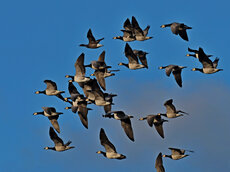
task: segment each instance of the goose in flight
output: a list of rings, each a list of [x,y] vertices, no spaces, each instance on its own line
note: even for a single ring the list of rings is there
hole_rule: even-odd
[[[177,35],[179,34],[182,39],[186,41],[188,41],[188,38],[186,30],[188,29],[192,29],[192,27],[190,27],[184,24],[185,23],[179,23],[175,22],[170,24],[161,25],[161,28],[170,27],[173,34]]]
[[[117,159],[119,160],[127,158],[125,157],[127,156],[117,153],[115,146],[111,143],[106,135],[106,134],[103,128],[101,128],[99,137],[100,139],[101,145],[104,146],[104,147],[106,151],[106,152],[101,151],[97,151],[96,153],[101,154],[105,157],[109,159]]]
[[[113,118],[117,120],[120,120],[121,121],[121,125],[129,139],[132,141],[134,141],[134,137],[132,127],[130,118],[133,118],[133,116],[127,115],[122,111],[112,111],[110,112],[109,112],[104,115],[103,116],[103,117],[108,118]]]
[[[71,78],[72,80],[69,81],[74,81],[79,83],[83,82],[87,82],[91,79],[89,77],[85,77],[85,74],[86,70],[85,72],[84,60],[84,56],[85,56],[83,52],[78,58],[75,63],[74,66],[76,71],[75,76],[68,75],[64,76],[67,78]]]
[[[141,118],[138,120],[147,120],[148,125],[151,127],[154,125],[156,130],[157,130],[158,134],[163,138],[164,138],[163,123],[165,122],[168,122],[168,120],[165,120],[161,118],[161,115],[149,115],[146,117]]]
[[[34,93],[39,94],[44,94],[50,96],[56,96],[62,100],[65,101],[64,97],[60,94],[65,93],[65,91],[61,91],[57,90],[57,86],[56,83],[51,80],[44,80],[44,82],[47,86],[45,90],[41,91],[37,91]]]
[[[185,154],[185,151],[189,152],[193,152],[195,151],[181,149],[175,148],[169,148],[171,151],[171,155],[164,155],[161,157],[166,157],[170,158],[174,160],[178,160],[188,156],[190,155]]]
[[[35,115],[43,115],[47,117],[48,117],[48,118],[55,129],[58,133],[60,133],[60,129],[57,119],[58,121],[59,115],[64,114],[61,112],[56,112],[56,109],[53,107],[42,107],[43,111],[41,112],[36,112],[32,114]]]
[[[180,88],[181,86],[182,88],[182,79],[181,75],[182,69],[187,68],[187,67],[175,65],[170,65],[166,66],[162,66],[158,68],[161,69],[165,69],[166,75],[169,77],[172,72],[174,76],[174,77],[176,81]]]
[[[139,64],[137,56],[136,56],[131,48],[128,43],[126,43],[125,50],[125,55],[128,59],[129,63],[127,64],[123,63],[119,63],[119,65],[123,65],[130,69],[136,70],[135,69],[145,68],[146,66],[142,64]]]
[[[173,99],[170,99],[168,100],[164,103],[164,105],[166,108],[166,114],[158,113],[158,115],[160,115],[164,116],[168,118],[175,118],[181,116],[183,116],[183,114],[187,114],[187,115],[189,114],[180,110],[176,110],[175,106],[171,103],[173,103]]]
[[[204,52],[202,48],[199,48],[198,54],[198,58],[201,63],[202,63],[203,67],[204,68],[199,69],[201,68],[193,68],[192,71],[198,71],[202,73],[208,74],[212,74],[220,71],[223,71],[223,69],[217,69],[218,64],[219,60],[219,58],[217,58],[212,62]]]
[[[101,44],[99,44],[100,41],[104,39],[105,38],[103,38],[96,40],[93,35],[91,29],[89,29],[87,35],[87,39],[88,37],[89,43],[87,44],[80,44],[80,46],[86,47],[89,48],[94,49],[104,46]]]
[[[53,147],[45,147],[44,149],[48,150],[51,149],[49,150],[59,151],[57,152],[65,151],[76,147],[72,146],[68,146],[71,144],[71,141],[68,141],[68,142],[64,144],[63,140],[60,138],[58,136],[52,127],[50,127],[49,132],[50,137],[53,142],[54,142],[55,146]]]

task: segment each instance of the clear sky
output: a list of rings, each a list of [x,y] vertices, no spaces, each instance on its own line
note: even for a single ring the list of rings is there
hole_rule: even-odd
[[[230,71],[229,44],[230,38],[229,7],[230,3],[226,1],[203,1],[197,0],[191,1],[173,0],[155,1],[151,0],[141,1],[110,1],[106,0],[90,1],[80,1],[70,0],[66,1],[54,0],[47,1],[21,0],[0,1],[0,41],[1,73],[0,98],[1,110],[0,128],[2,135],[0,163],[0,171],[15,172],[39,172],[44,171],[69,172],[76,171],[125,172],[129,171],[146,172],[155,170],[154,165],[158,153],[169,154],[168,147],[177,147],[196,151],[190,156],[178,161],[164,159],[165,171],[178,172],[230,171],[229,149],[230,141],[230,117],[228,110],[230,81],[229,77]],[[122,129],[118,120],[102,119],[103,109],[94,105],[89,105],[93,110],[88,113],[89,125],[88,131],[81,124],[78,116],[64,109],[68,105],[55,97],[34,94],[35,91],[46,89],[43,80],[50,79],[56,82],[59,89],[67,92],[68,80],[65,75],[75,73],[74,64],[78,56],[84,51],[86,64],[97,59],[102,50],[106,51],[106,63],[121,71],[116,76],[106,79],[107,87],[107,92],[118,94],[114,101],[113,110],[122,110],[134,116],[132,120],[135,140],[134,144],[127,138]],[[140,49],[149,52],[148,57],[149,69],[144,69],[132,71],[122,66],[117,66],[119,62],[128,62],[124,55],[125,42],[111,39],[122,34],[121,30],[124,21],[134,15],[142,28],[150,24],[149,36],[153,36],[153,39],[142,42],[131,42],[130,46],[135,49]],[[45,151],[44,146],[54,146],[48,135],[50,123],[44,116],[33,116],[33,112],[42,111],[41,106],[54,106],[59,111],[64,113],[59,119],[61,130],[60,137],[66,142],[70,139],[77,148],[63,152]],[[140,117],[165,111],[163,104],[169,98],[174,98],[174,103],[178,109],[188,112],[191,115],[171,120],[164,124],[165,134],[165,139],[160,138],[154,128],[150,128],[145,121],[137,121]],[[220,58],[219,65],[224,71],[209,75],[191,71],[193,67],[201,67],[200,63],[192,57],[186,57],[188,47],[198,49],[199,45],[207,53]],[[109,160],[95,153],[99,150],[104,150],[99,141],[99,131],[102,126],[105,130],[107,135],[116,147],[118,152],[127,156],[126,160]],[[176,64],[189,67],[182,71],[183,88],[179,88],[172,76],[168,78],[158,66]],[[194,29],[188,31],[189,42],[184,41],[178,36],[172,34],[169,28],[159,28],[163,24],[167,24],[172,22],[183,22]],[[90,27],[96,38],[105,38],[101,43],[105,46],[95,50],[77,46],[82,43],[87,43],[86,33]],[[87,75],[91,74],[94,70],[88,69]],[[78,87],[79,92],[83,91]]]

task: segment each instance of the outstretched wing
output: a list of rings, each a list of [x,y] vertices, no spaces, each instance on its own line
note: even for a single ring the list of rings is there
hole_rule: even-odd
[[[44,80],[44,83],[46,83],[47,87],[46,89],[49,90],[57,90],[57,86],[56,83],[50,80]]]
[[[114,145],[111,143],[107,137],[105,132],[103,128],[101,128],[99,138],[100,136],[100,139],[101,145],[105,147],[106,152],[112,152],[116,153],[116,149]]]
[[[58,136],[52,127],[50,127],[49,134],[52,141],[54,142],[55,146],[63,146],[64,144],[61,138],[58,137]]]
[[[125,118],[127,119],[121,119],[121,125],[129,139],[133,141],[134,141],[134,137],[132,127],[130,118]]]

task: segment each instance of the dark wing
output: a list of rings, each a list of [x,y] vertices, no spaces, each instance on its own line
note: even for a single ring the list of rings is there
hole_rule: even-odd
[[[150,28],[149,24],[143,31],[144,36],[147,36],[149,28]]]
[[[150,127],[154,126],[153,125],[153,123],[155,115],[148,115],[147,117],[147,121]]]
[[[133,15],[132,18],[132,25],[134,29],[135,35],[144,36],[143,30],[141,29],[137,21]]]
[[[106,90],[106,85],[104,76],[104,72],[101,72],[106,70],[96,70],[94,73],[95,76],[99,84],[103,90]]]
[[[157,171],[158,172],[165,172],[165,170],[163,164],[162,157],[162,153],[159,153],[156,159],[155,163],[155,167]]]
[[[54,142],[55,146],[63,146],[64,144],[63,140],[60,138],[58,136],[52,127],[50,127],[49,134],[52,141]]]
[[[109,105],[105,105],[104,108],[105,113],[107,113],[111,111],[112,105],[111,104]]]
[[[190,49],[188,46],[188,51],[191,52],[198,53],[198,51],[196,50]]]
[[[215,69],[218,65],[219,58],[216,58],[213,62],[213,66]]]
[[[154,123],[154,125],[159,135],[163,138],[164,138],[164,133],[162,123]]]
[[[55,129],[59,134],[60,132],[60,128],[57,120],[59,116],[60,115],[55,115],[57,116],[52,116],[48,117],[48,118]]]
[[[198,55],[200,63],[201,62],[203,66],[203,68],[213,68],[213,63],[212,62],[207,56],[204,52],[202,48],[199,48]]]
[[[70,95],[74,95],[77,94],[75,95],[80,95],[80,94],[77,89],[72,82],[69,82],[68,87],[69,93]]]
[[[183,155],[185,151],[186,150],[175,148],[169,148],[171,151],[173,156],[174,155]]]
[[[133,32],[128,30],[121,30],[123,33],[123,37],[133,37]]]
[[[176,112],[176,109],[174,105],[172,104],[173,100],[174,99],[171,99],[167,100],[164,104],[164,105],[166,108],[167,112]]]
[[[187,34],[186,29],[182,29],[184,30],[179,30],[179,34],[182,39],[188,41],[188,37]]]
[[[170,76],[172,69],[176,66],[174,65],[168,65],[165,69],[166,75],[169,76]]]
[[[44,80],[44,83],[46,83],[47,87],[46,89],[49,90],[57,90],[57,86],[56,83],[50,80]]]
[[[142,64],[147,68],[148,68],[147,60],[145,52],[144,54],[139,54],[139,56],[138,56]]]
[[[83,104],[82,104],[78,106],[78,114],[82,123],[84,126],[84,127],[88,129],[88,120],[87,116],[88,112],[87,106]]]
[[[101,128],[100,133],[100,137],[99,135],[100,139],[101,145],[105,147],[106,152],[112,152],[116,153],[116,150],[115,146],[111,143],[107,137],[103,128]]]
[[[57,97],[63,101],[65,101],[64,97],[60,94],[57,94],[56,97]],[[69,102],[69,101],[68,100],[68,102]],[[71,104],[71,103],[70,102],[70,104]]]
[[[96,43],[96,41],[92,33],[91,29],[90,28],[87,34],[87,37],[89,41],[89,43]]]
[[[128,59],[130,64],[131,63],[138,63],[138,59],[136,55],[134,54],[132,49],[131,48],[128,43],[126,43],[125,50],[125,55]]]
[[[176,68],[174,68],[173,72],[172,72],[177,83],[181,88],[182,86],[182,80],[181,75],[182,69],[178,67]]]
[[[105,56],[105,51],[103,51],[100,55],[98,59],[98,61],[103,62],[104,62]]]
[[[122,119],[121,121],[121,125],[123,128],[126,134],[130,140],[134,141],[134,139],[132,127],[130,118],[125,118],[127,119]]]
[[[123,25],[123,28],[128,31],[132,31],[133,29],[133,27],[129,19],[127,18]]]
[[[76,74],[74,75],[79,76],[85,76],[85,72],[84,61],[84,53],[82,53],[78,58],[76,61],[74,67],[75,65]]]

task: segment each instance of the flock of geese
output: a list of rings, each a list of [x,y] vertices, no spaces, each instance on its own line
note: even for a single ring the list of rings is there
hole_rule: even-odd
[[[73,113],[78,113],[81,122],[85,128],[88,128],[88,111],[93,109],[87,107],[88,104],[94,104],[98,106],[104,106],[105,115],[101,117],[108,118],[112,118],[121,122],[121,125],[125,133],[130,140],[135,142],[131,119],[135,117],[119,110],[113,111],[112,112],[113,98],[118,95],[106,93],[106,85],[105,78],[116,75],[115,74],[118,70],[111,70],[112,67],[107,65],[105,61],[105,51],[103,51],[97,60],[93,61],[89,64],[84,64],[85,54],[83,53],[78,57],[74,65],[75,69],[75,75],[66,75],[65,77],[70,79],[68,85],[68,89],[70,96],[65,98],[61,95],[66,92],[58,90],[56,83],[51,80],[45,80],[46,89],[42,91],[36,91],[35,94],[44,94],[50,96],[55,96],[70,105],[64,109],[71,109]],[[63,114],[62,112],[56,112],[55,107],[42,107],[43,111],[34,113],[34,115],[43,115],[49,119],[53,127],[50,127],[49,132],[49,136],[54,143],[54,147],[45,147],[46,150],[50,149],[56,151],[65,151],[74,148],[74,146],[70,146],[71,141],[64,143],[62,139],[58,136],[56,132],[60,133],[60,127],[58,121],[59,116]],[[168,99],[164,104],[166,111],[165,113],[152,114],[141,118],[138,120],[147,120],[148,125],[155,128],[160,137],[164,139],[163,123],[169,121],[163,118],[176,118],[188,113],[181,110],[177,110],[173,103],[173,99]],[[138,41],[143,41],[151,39],[153,38],[148,36],[147,37],[150,26],[147,26],[143,31],[140,27],[134,16],[133,16],[131,21],[128,19],[124,22],[122,31],[124,36],[119,36],[112,38],[121,40],[125,42]],[[212,74],[224,69],[217,69],[219,58],[217,58],[213,61],[209,59],[212,55],[206,55],[202,48],[196,50],[188,48],[189,54],[186,56],[191,56],[199,60],[203,67],[204,68],[193,68],[192,71],[199,71],[206,74]],[[125,55],[128,59],[128,63],[118,63],[132,70],[147,68],[148,70],[148,65],[146,56],[148,53],[141,50],[133,50],[127,42],[125,48]],[[106,134],[105,130],[101,128],[99,136],[101,144],[105,149],[105,151],[97,151],[98,154],[101,154],[107,158],[112,159],[126,159],[125,155],[117,153],[115,146],[111,143]],[[165,170],[163,164],[162,157],[167,157],[177,161],[189,155],[184,152],[192,152],[194,151],[175,148],[169,148],[171,151],[171,155],[164,155],[160,152],[155,161],[155,167],[158,172],[164,172]],[[158,67],[161,69],[165,69],[166,75],[169,77],[172,72],[179,87],[182,87],[182,81],[181,72],[186,66],[171,65]],[[192,28],[182,23],[175,23],[162,25],[161,28],[170,27],[173,34],[178,35],[184,40],[188,41],[186,30]],[[104,38],[96,40],[93,35],[91,29],[88,30],[87,37],[89,41],[88,44],[80,44],[80,46],[94,49],[104,46],[100,43]],[[96,77],[93,79],[85,75],[87,67],[92,68],[95,72],[90,75]],[[83,91],[84,95],[79,92],[73,83],[77,83]]]

